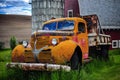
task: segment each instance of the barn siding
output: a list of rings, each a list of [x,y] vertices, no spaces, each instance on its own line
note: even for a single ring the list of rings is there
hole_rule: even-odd
[[[79,9],[78,0],[65,0],[64,15],[66,18],[67,16],[67,11],[72,9],[73,11],[73,16],[76,17],[80,14],[79,11]]]
[[[120,39],[120,35],[119,37],[120,33],[120,29],[106,29],[108,30],[104,30],[105,34],[112,36],[111,37],[111,44],[113,41],[114,40],[118,41],[117,45],[118,43],[118,47],[116,48],[112,48],[112,44],[110,47],[110,49],[115,49],[119,48],[120,50],[120,41],[119,43]]]
[[[64,5],[64,0],[32,0],[32,30],[35,31],[38,27],[40,30],[43,23],[44,22],[51,19],[52,17],[57,18],[63,17],[63,13],[64,9],[63,11]]]

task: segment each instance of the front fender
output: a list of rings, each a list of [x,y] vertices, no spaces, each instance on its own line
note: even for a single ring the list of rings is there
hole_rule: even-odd
[[[74,41],[70,40],[66,40],[68,41],[64,41],[60,43],[56,46],[52,48],[51,53],[52,51],[52,58],[54,59],[55,63],[59,64],[63,64],[69,61],[70,61],[71,58],[74,52],[76,47],[77,47],[77,45]]]
[[[24,62],[24,51],[25,49],[23,45],[18,45],[13,49],[12,54],[12,62]]]

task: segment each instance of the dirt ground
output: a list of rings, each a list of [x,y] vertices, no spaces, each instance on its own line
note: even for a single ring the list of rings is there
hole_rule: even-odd
[[[8,48],[9,48],[9,43],[11,36],[15,36],[18,42],[19,41],[24,40],[28,40],[29,42],[31,33],[32,30],[32,27],[31,16],[16,15],[0,15],[0,42],[4,42],[5,43],[5,47]]]

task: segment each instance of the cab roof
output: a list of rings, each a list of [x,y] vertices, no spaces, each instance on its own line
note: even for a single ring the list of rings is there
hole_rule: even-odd
[[[69,20],[74,20],[72,21],[78,20],[82,22],[86,22],[83,18],[77,17],[67,17],[63,18],[58,18],[49,20],[43,23],[45,24],[58,21]]]

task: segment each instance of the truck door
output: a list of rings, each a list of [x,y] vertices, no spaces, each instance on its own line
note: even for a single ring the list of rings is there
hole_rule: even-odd
[[[84,58],[88,58],[88,39],[87,28],[86,24],[82,22],[78,22],[78,26],[77,24],[78,30],[77,35],[78,39],[78,43],[81,49],[83,54],[83,58],[86,59]]]

